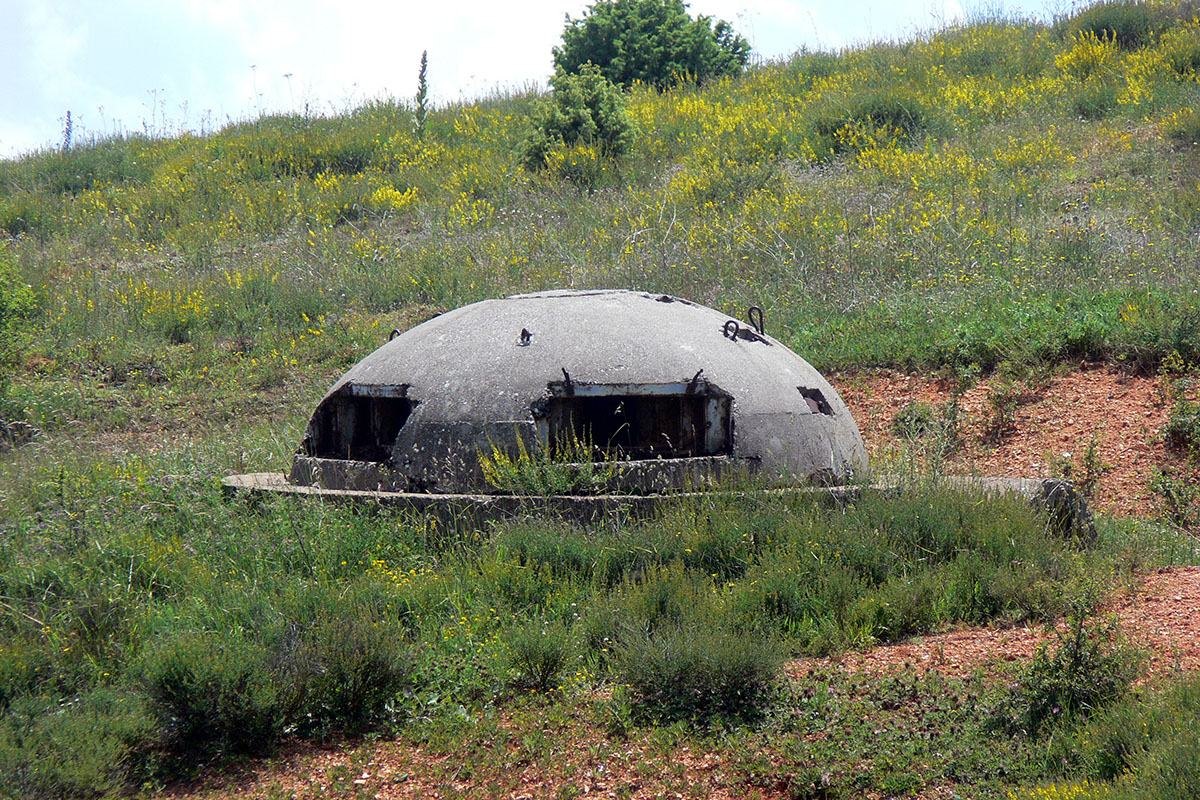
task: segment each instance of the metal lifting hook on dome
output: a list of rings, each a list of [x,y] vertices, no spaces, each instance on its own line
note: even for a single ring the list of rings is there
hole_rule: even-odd
[[[723,334],[725,337],[736,341],[740,330],[740,326],[736,320],[730,319],[723,325]]]
[[[748,308],[748,319],[751,325],[755,329],[757,333],[761,335],[765,334],[765,322],[763,308],[753,305]],[[757,321],[756,318],[756,311],[757,313]]]
[[[398,329],[392,329],[388,338],[388,342],[392,340],[401,334],[401,331]]]

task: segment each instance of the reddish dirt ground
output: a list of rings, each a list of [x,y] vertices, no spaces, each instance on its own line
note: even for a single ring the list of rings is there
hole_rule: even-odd
[[[1115,596],[1101,612],[1102,618],[1115,619],[1119,630],[1136,647],[1146,653],[1145,680],[1152,683],[1182,673],[1200,669],[1200,567],[1177,567],[1148,575],[1141,586]],[[790,676],[799,677],[818,667],[839,667],[849,671],[882,674],[910,668],[922,673],[933,669],[947,677],[968,678],[977,668],[989,673],[1006,663],[1031,657],[1050,634],[1044,626],[1000,628],[963,628],[832,658],[796,660],[786,667]]]
[[[1077,370],[1050,380],[1045,386],[1025,391],[1010,429],[995,439],[987,436],[990,421],[995,417],[988,396],[998,388],[997,380],[982,380],[966,392],[960,402],[962,451],[948,464],[947,471],[985,476],[1050,477],[1052,461],[1066,459],[1078,469],[1094,434],[1101,462],[1110,468],[1101,475],[1092,505],[1095,510],[1119,515],[1155,516],[1162,510],[1147,485],[1155,467],[1179,466],[1177,458],[1167,452],[1159,437],[1169,412],[1160,379],[1134,375],[1104,367]],[[933,378],[884,371],[867,373],[840,373],[830,377],[857,420],[874,463],[886,464],[889,454],[895,454],[902,443],[889,429],[897,413],[912,402],[946,403],[952,396],[951,385]]]
[[[554,738],[552,767],[539,766],[539,760],[517,761],[518,768],[492,774],[487,787],[459,774],[460,757],[430,752],[417,745],[388,741],[324,748],[298,743],[275,760],[248,765],[241,775],[168,792],[164,798],[304,798],[327,797],[405,798],[488,795],[527,799],[568,795],[585,798],[694,796],[725,797],[772,797],[779,793],[741,785],[716,755],[662,746],[641,733],[626,741],[612,741],[578,717],[567,731],[546,731]],[[985,436],[992,413],[988,398],[995,384],[984,380],[961,398],[963,449],[949,464],[949,471],[977,475],[1048,476],[1054,457],[1079,463],[1094,433],[1102,462],[1111,466],[1100,478],[1092,507],[1116,515],[1155,516],[1161,511],[1146,483],[1156,466],[1180,466],[1157,439],[1169,412],[1158,381],[1103,368],[1074,371],[1025,394],[1010,431],[991,441]],[[1174,568],[1146,576],[1142,584],[1117,591],[1104,611],[1117,619],[1121,631],[1148,653],[1147,680],[1152,682],[1200,667],[1200,568]],[[803,659],[788,664],[785,671],[794,678],[820,666],[879,674],[910,667],[918,671],[937,670],[949,677],[967,677],[979,668],[991,673],[1006,663],[1029,658],[1051,634],[1044,628],[962,628],[831,659]],[[917,399],[939,404],[951,398],[951,387],[934,379],[889,372],[836,374],[830,378],[852,410],[876,464],[896,457],[902,445],[889,430],[897,411]]]

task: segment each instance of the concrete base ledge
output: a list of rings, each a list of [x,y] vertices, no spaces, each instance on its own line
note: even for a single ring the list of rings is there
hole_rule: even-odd
[[[252,473],[227,476],[221,481],[227,496],[265,497],[271,495],[311,497],[334,502],[407,509],[420,514],[429,514],[456,525],[482,525],[485,521],[525,516],[547,515],[587,524],[620,519],[639,519],[650,515],[664,502],[680,499],[711,497],[721,491],[641,495],[628,494],[527,496],[472,494],[437,494],[326,488],[292,483],[282,473]],[[1089,541],[1095,537],[1094,521],[1085,500],[1069,481],[1060,479],[946,476],[937,479],[939,484],[960,491],[980,491],[985,494],[1015,495],[1026,499],[1046,514],[1048,526],[1058,534]],[[801,494],[837,502],[849,502],[865,491],[900,494],[911,484],[895,476],[881,476],[873,485],[787,487],[761,490],[769,494]]]

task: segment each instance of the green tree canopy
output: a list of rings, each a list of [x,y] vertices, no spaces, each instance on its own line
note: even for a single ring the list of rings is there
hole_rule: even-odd
[[[703,16],[692,19],[683,0],[597,0],[580,19],[571,19],[568,14],[561,45],[553,50],[555,68],[561,72],[576,73],[589,62],[598,66],[604,76],[615,84],[627,87],[637,80],[663,87],[685,75],[700,80],[737,73],[747,62],[750,48],[748,42],[734,31],[727,22]]]

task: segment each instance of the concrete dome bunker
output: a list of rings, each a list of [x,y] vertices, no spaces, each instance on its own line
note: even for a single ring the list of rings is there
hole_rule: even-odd
[[[328,391],[313,414],[289,472],[229,475],[222,481],[228,494],[286,494],[402,506],[466,524],[540,509],[588,523],[615,514],[635,516],[653,512],[665,493],[695,491],[730,467],[758,471],[774,484],[839,500],[865,490],[892,493],[903,490],[903,481],[886,475],[866,484],[869,462],[858,427],[838,393],[810,364],[764,332],[761,310],[750,309],[751,324],[680,298],[621,290],[556,290],[479,302],[448,312],[393,337],[345,373]],[[519,443],[534,450],[581,438],[594,447],[593,458],[619,461],[619,476],[592,494],[531,497],[501,492],[485,480],[479,459],[494,446],[515,455]],[[1071,484],[1063,479],[941,476],[946,485],[974,492],[1019,495],[1044,511],[1050,529],[1089,541],[1096,536],[1089,508]]]
[[[295,457],[288,483],[320,490],[445,494],[496,494],[480,469],[480,455],[495,447],[516,454],[519,440],[529,449],[550,448],[571,437],[591,443],[599,458],[623,461],[618,491],[648,494],[694,486],[736,464],[784,483],[838,485],[866,472],[868,459],[858,427],[837,392],[810,364],[763,331],[761,311],[752,309],[753,325],[680,298],[620,290],[583,291],[559,290],[482,301],[445,313],[392,338],[345,373],[319,403]]]

